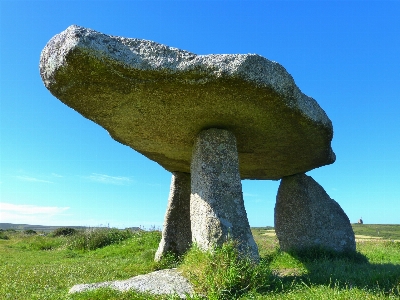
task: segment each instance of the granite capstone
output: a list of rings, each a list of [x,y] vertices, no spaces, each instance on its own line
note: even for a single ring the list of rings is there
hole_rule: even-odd
[[[303,172],[334,162],[335,157],[330,144],[333,134],[332,123],[314,99],[303,94],[295,84],[293,78],[281,65],[256,54],[242,54],[200,55],[146,40],[109,36],[93,30],[73,25],[51,39],[43,49],[40,60],[40,71],[44,84],[54,96],[89,119],[104,127],[115,140],[127,145],[163,166],[168,171],[189,173],[193,144],[198,134],[209,127],[230,130],[236,137],[240,163],[240,174],[242,179],[279,179],[285,176]]]

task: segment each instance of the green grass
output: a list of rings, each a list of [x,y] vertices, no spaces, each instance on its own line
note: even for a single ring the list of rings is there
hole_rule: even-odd
[[[28,236],[21,233],[16,233],[8,240],[0,240],[0,299],[75,299],[67,294],[68,290],[75,284],[124,279],[137,275],[153,271],[157,267],[153,260],[160,238],[160,232],[139,232],[132,235],[129,239],[94,250],[71,250],[68,246],[71,240],[66,237]]]
[[[269,293],[252,295],[249,299],[384,299],[391,298],[400,299],[400,242],[394,242],[390,240],[364,241],[357,242],[357,253],[352,255],[335,255],[329,252],[319,251],[305,255],[289,254],[280,251],[275,237],[265,236],[266,229],[258,228],[253,230],[253,234],[260,249],[260,253],[270,260],[270,267],[275,275]],[[366,225],[370,228],[358,228],[365,225],[354,225],[355,234],[361,234],[374,237],[372,230],[378,229],[381,233],[384,229],[390,228],[394,236],[400,233],[400,225]]]
[[[133,291],[121,293],[110,289],[105,289],[69,295],[68,290],[75,284],[126,279],[136,275],[143,274],[162,268],[178,266],[192,281],[199,294],[206,295],[211,299],[400,299],[400,242],[392,242],[400,233],[400,226],[390,225],[354,225],[355,234],[374,236],[373,230],[378,230],[381,235],[390,233],[384,241],[357,241],[357,254],[348,256],[334,254],[317,250],[304,254],[289,254],[280,251],[276,237],[265,234],[266,228],[253,228],[253,234],[260,250],[261,264],[257,265],[239,255],[231,242],[211,253],[204,253],[193,247],[185,257],[177,259],[171,255],[159,263],[153,261],[161,236],[160,232],[127,232],[108,229],[104,232],[79,232],[70,236],[32,235],[10,231],[0,231],[1,236],[7,236],[8,239],[0,238],[0,299],[171,299],[175,298],[137,293]],[[86,239],[100,240],[101,242],[91,243]],[[82,236],[86,237],[85,243],[75,242],[82,240]],[[201,299],[200,295],[188,299]]]

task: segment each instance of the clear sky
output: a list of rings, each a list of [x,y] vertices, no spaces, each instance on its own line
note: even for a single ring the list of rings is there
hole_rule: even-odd
[[[161,228],[167,203],[171,174],[154,162],[112,139],[105,130],[66,106],[50,94],[41,81],[38,66],[41,51],[51,37],[73,24],[93,29],[106,34],[151,40],[199,54],[256,53],[283,65],[303,92],[317,100],[333,122],[334,134],[332,145],[337,157],[336,163],[306,173],[323,186],[329,195],[339,203],[353,223],[362,217],[366,224],[400,223],[400,1],[233,1],[38,1],[0,0],[0,222],[52,225],[69,225],[126,227],[137,226]],[[279,181],[247,181],[242,181],[245,204],[251,226],[273,226],[275,200]]]

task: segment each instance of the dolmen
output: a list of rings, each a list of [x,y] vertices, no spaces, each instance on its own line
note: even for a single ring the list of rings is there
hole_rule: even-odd
[[[198,55],[193,53],[146,40],[105,35],[93,30],[77,26],[70,26],[47,43],[40,56],[40,73],[45,86],[55,97],[84,116],[106,129],[113,139],[132,148],[157,163],[172,174],[170,193],[161,241],[156,256],[157,261],[168,251],[182,255],[193,242],[203,250],[209,250],[230,238],[235,239],[240,249],[258,261],[258,249],[251,232],[244,204],[241,179],[281,180],[275,211],[275,228],[281,246],[285,251],[318,245],[338,250],[355,249],[354,234],[346,215],[337,203],[329,197],[320,185],[304,173],[308,171],[335,162],[335,155],[331,147],[333,128],[330,119],[314,99],[302,93],[289,73],[279,64],[256,54]]]

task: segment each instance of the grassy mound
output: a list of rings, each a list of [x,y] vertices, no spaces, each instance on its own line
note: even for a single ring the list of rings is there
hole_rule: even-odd
[[[184,257],[182,263],[179,268],[183,273],[194,285],[197,293],[203,295],[207,295],[207,299],[235,299],[249,291],[255,291],[259,289],[268,287],[271,273],[266,259],[261,259],[260,263],[255,263],[251,258],[244,255],[239,252],[234,241],[228,241],[220,247],[216,247],[213,251],[205,252],[199,249],[196,245],[192,247]]]
[[[58,228],[52,232],[52,236],[56,237],[61,236],[71,236],[77,233],[78,231],[76,229],[68,227],[60,227],[62,228]]]
[[[133,236],[133,232],[129,230],[121,230],[114,228],[94,228],[92,229],[87,229],[71,235],[68,241],[67,245],[68,249],[73,250],[93,250],[114,244],[119,243]]]

